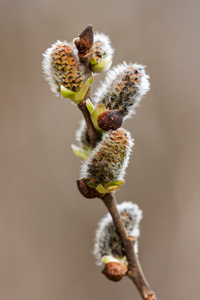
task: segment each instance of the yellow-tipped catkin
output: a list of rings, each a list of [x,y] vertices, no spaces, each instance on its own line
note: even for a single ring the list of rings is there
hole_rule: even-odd
[[[99,183],[104,186],[106,184],[117,181],[123,181],[125,173],[125,170],[128,164],[131,149],[133,145],[133,141],[131,137],[129,132],[122,128],[111,131],[105,134],[104,135],[102,140],[91,153],[88,159],[83,166],[81,172],[81,177],[85,179],[92,179],[97,187]]]
[[[44,54],[44,58],[42,64],[45,76],[50,85],[51,89],[56,95],[60,95],[60,87],[62,86],[67,89],[75,93],[77,92],[84,86],[87,79],[84,74],[84,67],[80,65],[77,53],[77,50],[74,45],[66,42],[57,41],[57,42],[53,44],[50,48],[48,48]]]
[[[104,263],[112,262],[112,261],[116,262],[117,260],[122,261],[125,263],[128,261],[124,258],[125,254],[122,248],[121,241],[111,218],[110,214],[107,214],[104,218],[100,220],[96,233],[95,237],[94,254],[96,258],[98,265],[102,265],[102,261]],[[139,225],[142,218],[142,210],[139,209],[138,205],[131,202],[122,202],[121,204],[117,205],[118,211],[126,229],[128,235],[135,238],[134,248],[136,253],[138,252],[137,240],[140,234]]]

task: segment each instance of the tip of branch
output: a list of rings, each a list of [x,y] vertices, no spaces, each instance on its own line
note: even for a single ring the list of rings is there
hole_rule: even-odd
[[[93,29],[92,25],[88,25],[79,35],[77,39],[74,40],[75,45],[79,52],[79,55],[82,56],[86,56],[90,51],[91,46],[92,48],[93,42]]]

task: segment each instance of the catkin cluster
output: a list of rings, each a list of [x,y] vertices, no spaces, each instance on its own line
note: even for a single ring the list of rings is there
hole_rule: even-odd
[[[77,182],[80,192],[87,198],[103,197],[106,194],[118,190],[124,182],[125,173],[129,160],[133,145],[133,140],[130,133],[122,127],[123,121],[132,115],[143,97],[150,88],[149,77],[145,72],[145,67],[139,64],[127,63],[120,64],[109,70],[111,66],[114,52],[109,37],[101,33],[93,33],[90,26],[70,43],[63,41],[58,41],[45,51],[42,65],[45,77],[49,84],[51,89],[55,95],[70,99],[78,105],[86,100],[86,96],[94,78],[94,74],[108,71],[104,80],[94,94],[92,101],[88,100],[85,102],[94,128],[100,137],[99,142],[92,148],[88,129],[84,120],[81,121],[79,129],[76,134],[76,138],[79,143],[79,146],[72,145],[72,149],[77,156],[85,161],[81,168],[80,178]],[[96,232],[94,253],[97,260],[97,264],[103,264],[108,265],[112,261],[110,272],[106,271],[108,278],[116,281],[121,279],[127,273],[127,263],[124,251],[119,237],[109,214],[100,221],[98,229]],[[137,240],[139,236],[139,223],[142,217],[142,212],[137,205],[130,202],[123,202],[118,208],[120,215],[128,234],[136,240],[134,246],[137,254]],[[113,270],[120,265],[121,274],[113,275]],[[84,64],[87,60],[88,65]]]

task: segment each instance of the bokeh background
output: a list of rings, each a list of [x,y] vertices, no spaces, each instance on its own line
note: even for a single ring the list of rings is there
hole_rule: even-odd
[[[106,33],[110,36],[115,52],[113,66],[125,60],[147,65],[146,72],[150,74],[151,90],[143,101],[133,119],[127,120],[124,125],[132,134],[135,139],[135,146],[126,177],[126,185],[116,194],[119,203],[125,200],[135,202],[142,208],[144,216],[141,226],[141,235],[139,245],[141,265],[152,288],[161,300],[190,299],[197,299],[199,294],[200,246],[199,228],[200,200],[200,128],[199,124],[200,108],[200,59],[199,16],[200,2],[196,0],[170,0],[166,1],[154,0],[103,0],[99,1],[37,0],[1,0],[0,15],[1,38],[0,55],[1,62],[0,75],[1,88],[0,113],[0,154],[1,164],[0,173],[0,300],[69,300],[132,299],[140,299],[139,294],[129,279],[125,278],[119,283],[109,282],[101,273],[101,268],[97,267],[92,254],[94,234],[97,222],[107,213],[101,201],[84,199],[77,190],[75,180],[79,178],[80,160],[73,155],[69,145],[75,142],[74,134],[81,116],[79,110],[68,100],[54,97],[43,77],[41,68],[42,52],[58,39],[70,41],[79,34],[87,24],[93,24],[94,30]],[[95,78],[94,89],[103,78],[102,75]]]

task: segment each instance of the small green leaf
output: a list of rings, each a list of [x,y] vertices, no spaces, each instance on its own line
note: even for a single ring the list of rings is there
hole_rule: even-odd
[[[99,73],[107,71],[110,67],[112,63],[112,56],[108,56],[105,60],[99,63],[97,63],[95,64],[93,60],[92,63],[90,59],[91,67],[92,71],[96,73]]]
[[[71,145],[71,147],[75,155],[81,159],[86,160],[88,157],[90,153],[91,149],[89,146],[87,149],[85,149],[81,148],[75,145]]]
[[[66,88],[62,85],[60,87],[61,95],[65,98],[70,98],[75,97],[76,93]]]
[[[100,194],[104,194],[108,192],[107,189],[104,188],[102,184],[99,184],[96,188],[96,189]]]
[[[93,114],[94,108],[94,107],[91,101],[89,100],[91,99],[87,99],[86,101],[86,105],[88,110],[91,116],[92,112]]]
[[[91,76],[82,87],[79,91],[75,92],[72,91],[66,88],[62,85],[61,84],[60,89],[61,95],[65,98],[69,98],[76,104],[80,104],[84,98],[94,78],[94,76]]]
[[[92,82],[93,82],[94,76],[91,76],[86,82],[84,86],[77,92],[77,95],[76,100],[79,100],[79,103],[83,100]]]
[[[102,257],[102,262],[105,264],[112,262],[121,262],[119,261],[121,260],[117,259],[111,255],[106,255]]]
[[[96,189],[99,193],[103,194],[108,193],[119,190],[123,183],[124,185],[124,182],[123,181],[119,181],[119,180],[117,181],[108,183],[103,185],[101,184],[97,185]]]
[[[122,181],[116,180],[116,181],[105,184],[105,186],[103,187],[108,188],[111,186],[122,187],[120,186],[124,184],[124,181]]]
[[[98,104],[96,108],[94,110],[91,115],[91,119],[95,128],[98,132],[102,133],[102,130],[99,128],[97,120],[98,120],[98,116],[104,112],[105,112],[106,109],[105,108],[103,104],[101,103],[99,104]]]

